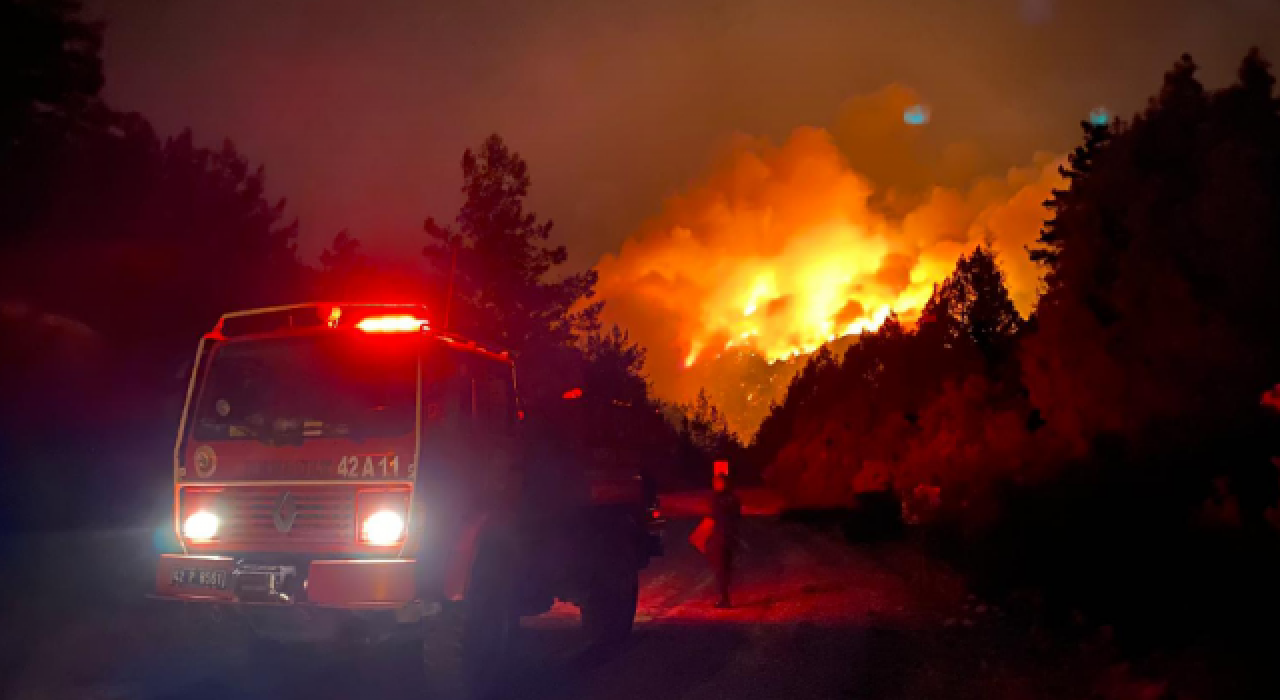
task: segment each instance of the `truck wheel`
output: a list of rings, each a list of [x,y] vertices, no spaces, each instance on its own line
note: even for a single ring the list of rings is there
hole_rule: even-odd
[[[638,598],[638,571],[631,559],[614,554],[603,560],[593,573],[584,599],[580,607],[583,628],[592,649],[597,651],[612,648],[625,642],[633,628]]]
[[[429,697],[444,700],[471,700],[486,697],[493,693],[509,664],[513,633],[518,623],[512,612],[509,577],[503,575],[501,566],[491,555],[486,562],[479,562],[465,601],[445,603],[439,615],[425,624],[423,642],[423,664]]]

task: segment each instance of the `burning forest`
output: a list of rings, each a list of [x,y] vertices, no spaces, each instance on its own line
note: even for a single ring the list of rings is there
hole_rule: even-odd
[[[1038,273],[1024,251],[1038,236],[1044,217],[1043,203],[1062,182],[1059,156],[1043,153],[1031,155],[1025,164],[994,175],[984,170],[984,155],[975,144],[935,144],[921,118],[921,97],[897,85],[846,102],[834,128],[797,128],[780,144],[739,134],[727,143],[706,177],[669,199],[661,212],[598,264],[598,294],[607,301],[603,318],[628,328],[650,351],[649,369],[658,395],[687,401],[706,385],[718,403],[737,408],[729,411],[735,430],[748,436],[798,368],[796,360],[829,343],[847,344],[893,315],[906,324],[914,324],[937,284],[950,273],[960,255],[985,242],[1001,254],[1012,296],[1023,314],[1029,313],[1039,287]]]

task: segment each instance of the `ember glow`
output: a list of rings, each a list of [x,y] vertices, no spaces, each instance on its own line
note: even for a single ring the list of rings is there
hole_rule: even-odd
[[[927,145],[918,135],[929,126],[903,124],[904,110],[921,103],[911,91],[896,87],[852,102],[836,129],[798,128],[780,145],[740,135],[706,178],[668,201],[663,212],[598,263],[600,295],[607,300],[605,321],[623,324],[651,350],[650,371],[659,394],[686,401],[700,382],[683,377],[731,349],[747,349],[773,362],[810,353],[825,343],[878,328],[891,313],[909,322],[917,318],[933,289],[951,271],[958,256],[987,239],[1001,252],[1011,291],[1024,314],[1035,297],[1038,278],[1023,249],[1037,237],[1044,217],[1043,203],[1060,180],[1057,157],[1038,153],[1028,164],[997,175],[956,176],[957,164],[974,146],[939,146],[933,163],[918,162]],[[875,182],[854,164],[876,161],[868,171],[905,173],[906,182]]]

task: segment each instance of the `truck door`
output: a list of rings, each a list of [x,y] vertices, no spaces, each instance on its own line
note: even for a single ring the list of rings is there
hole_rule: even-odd
[[[442,588],[450,595],[461,595],[469,569],[471,536],[488,514],[503,508],[515,481],[513,443],[516,417],[510,365],[498,360],[441,342],[430,348],[424,374],[423,468],[418,471],[419,494],[423,505],[424,538],[423,575],[430,583],[429,588]]]
[[[514,451],[516,412],[510,365],[493,358],[467,350],[444,346],[437,349],[430,378],[424,382],[425,423],[423,437],[425,453],[430,455],[438,479],[446,482],[437,486],[449,493],[454,506],[465,504],[467,509],[489,507],[485,503],[512,487],[516,461]]]
[[[472,355],[469,360],[473,410],[474,449],[481,491],[510,504],[519,485],[519,476],[516,472],[516,405],[510,364],[482,355]]]

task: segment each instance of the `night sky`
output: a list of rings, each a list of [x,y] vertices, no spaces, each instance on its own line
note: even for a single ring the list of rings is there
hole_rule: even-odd
[[[1024,162],[1035,151],[1064,152],[1078,139],[1077,122],[1101,104],[1123,115],[1137,109],[1158,86],[1161,74],[1184,50],[1198,58],[1207,85],[1223,84],[1250,44],[1280,60],[1280,3],[1273,0],[1134,0],[1125,2],[1045,0],[838,0],[654,0],[628,3],[478,0],[471,2],[292,0],[98,0],[88,10],[106,21],[107,97],[116,108],[140,111],[165,134],[190,126],[204,143],[230,138],[253,160],[266,165],[272,193],[287,196],[301,221],[303,252],[313,254],[339,230],[347,229],[383,253],[417,253],[426,214],[451,218],[458,202],[458,156],[491,132],[501,132],[532,164],[534,209],[555,220],[575,267],[592,264],[660,210],[663,200],[700,175],[716,150],[736,131],[781,140],[796,126],[831,124],[844,100],[899,82],[921,93],[930,105],[930,130],[940,141],[974,141],[989,151],[993,170]]]

